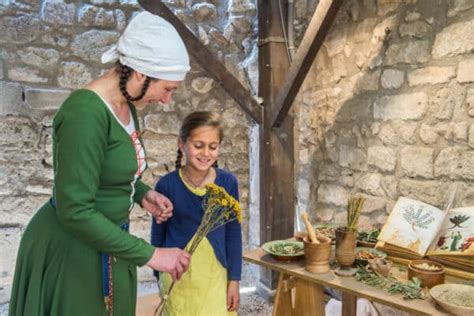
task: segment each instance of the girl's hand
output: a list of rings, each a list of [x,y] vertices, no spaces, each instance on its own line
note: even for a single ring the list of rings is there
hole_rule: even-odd
[[[155,191],[151,190],[146,193],[141,202],[142,206],[153,216],[158,224],[162,223],[172,216],[173,206],[172,202],[168,198],[161,194]]]
[[[240,300],[239,285],[239,281],[232,280],[228,282],[227,295],[227,310],[230,312],[235,311],[239,308]]]

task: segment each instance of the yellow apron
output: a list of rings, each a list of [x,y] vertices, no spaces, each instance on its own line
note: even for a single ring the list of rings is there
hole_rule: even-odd
[[[204,316],[237,315],[237,312],[227,312],[227,271],[218,260],[210,243],[205,237],[192,255],[191,263],[187,272],[183,274],[180,280],[176,282],[172,290],[164,307],[163,316]],[[166,293],[170,285],[172,280],[170,275],[166,273],[160,273],[160,292]],[[197,195],[201,196],[205,194],[205,189],[195,189],[191,187],[184,181],[187,188]],[[184,180],[180,170],[180,177]]]

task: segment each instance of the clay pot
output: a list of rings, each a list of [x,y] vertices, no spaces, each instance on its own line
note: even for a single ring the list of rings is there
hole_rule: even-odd
[[[317,238],[320,242],[319,244],[307,242],[309,241],[306,237],[303,239],[304,245],[304,253],[306,266],[306,270],[313,273],[324,273],[330,270],[329,262],[329,258],[331,253],[331,239],[325,239]]]
[[[347,231],[346,227],[340,227],[335,230],[336,240],[336,259],[339,265],[344,266],[350,266],[354,263],[356,256],[357,232],[355,231]]]
[[[443,284],[445,279],[445,270],[442,265],[432,261],[426,260],[412,260],[408,266],[408,279],[410,280],[416,276],[421,282],[421,286],[430,288],[434,286],[439,284]],[[438,267],[436,270],[428,270],[417,268],[416,265],[425,263],[430,265]]]
[[[373,271],[378,273],[382,275],[383,276],[387,277],[392,266],[392,261],[386,260],[383,258],[377,258],[373,259],[369,259],[368,261],[368,265],[366,268],[367,271],[371,272]]]

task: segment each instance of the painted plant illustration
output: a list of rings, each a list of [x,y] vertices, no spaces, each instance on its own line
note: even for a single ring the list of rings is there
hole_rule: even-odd
[[[432,214],[428,212],[423,213],[423,207],[419,207],[416,211],[414,206],[410,205],[407,209],[405,209],[403,216],[406,221],[410,224],[413,231],[416,232],[416,227],[422,228],[423,229],[427,229],[430,223],[431,224],[435,219],[433,215],[432,217]]]
[[[472,217],[462,214],[460,214],[453,217],[449,218],[449,221],[453,224],[455,224],[449,229],[457,228],[455,227],[462,228],[466,228],[460,225],[467,221]]]

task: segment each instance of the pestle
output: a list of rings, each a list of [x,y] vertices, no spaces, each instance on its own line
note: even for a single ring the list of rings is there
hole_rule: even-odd
[[[308,234],[308,240],[312,243],[318,244],[320,243],[317,238],[314,229],[309,220],[308,217],[307,213],[306,212],[302,214],[302,217],[306,227]]]

